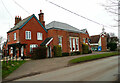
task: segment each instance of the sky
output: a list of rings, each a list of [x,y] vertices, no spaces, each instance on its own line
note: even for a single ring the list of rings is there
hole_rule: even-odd
[[[22,20],[23,19],[33,14],[35,14],[38,18],[38,15],[40,12],[41,9],[44,14],[44,19],[46,24],[47,24],[53,21],[57,21],[61,22],[66,23],[75,27],[81,30],[82,29],[87,29],[90,36],[93,35],[97,35],[101,33],[102,31],[103,26],[99,25],[84,19],[80,17],[62,9],[48,2],[48,0],[5,0],[0,0],[0,28],[1,26],[0,32],[0,36],[3,36],[6,40],[7,36],[7,31],[14,26],[15,20],[15,16],[21,16]],[[113,21],[114,15],[111,14],[105,10],[105,8],[100,4],[107,4],[107,0],[49,0],[50,1],[59,5],[78,14],[83,16],[100,23],[105,25],[107,26],[112,25],[116,25],[116,23],[117,22]],[[108,33],[112,32],[115,33],[116,36],[118,36],[118,31],[117,27],[112,28],[104,27],[106,32]],[[18,3],[15,3],[16,2]]]

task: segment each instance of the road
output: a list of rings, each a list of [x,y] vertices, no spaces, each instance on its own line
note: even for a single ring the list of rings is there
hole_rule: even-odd
[[[67,67],[53,71],[40,74],[33,76],[22,78],[14,81],[113,81],[117,80],[118,68],[118,56],[113,56],[115,57],[112,57],[96,60],[88,62],[82,63],[83,64],[78,64],[73,66]]]

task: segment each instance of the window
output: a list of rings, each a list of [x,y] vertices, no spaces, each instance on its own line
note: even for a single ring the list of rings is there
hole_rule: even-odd
[[[42,40],[42,33],[38,32],[37,33],[37,40]]]
[[[12,51],[9,53],[13,54],[13,47],[12,46],[10,50]]]
[[[78,41],[80,40],[76,39],[76,51],[79,51],[79,46]]]
[[[73,37],[73,51],[75,51],[75,39]]]
[[[26,39],[31,39],[31,31],[27,31],[25,32],[26,34]]]
[[[83,43],[85,43],[85,38],[83,38]]]
[[[8,34],[8,43],[10,41],[9,36]]]
[[[70,51],[72,51],[72,45],[71,38],[69,38],[70,46]]]
[[[16,40],[16,33],[14,33],[14,40]]]
[[[38,45],[36,44],[31,44],[30,47],[30,52],[32,52],[32,49],[38,47]]]
[[[62,37],[59,37],[59,44],[61,47],[62,49]]]

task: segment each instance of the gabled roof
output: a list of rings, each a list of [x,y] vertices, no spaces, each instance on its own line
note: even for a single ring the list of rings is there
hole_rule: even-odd
[[[29,16],[26,18],[22,20],[18,23],[12,28],[6,33],[8,33],[22,28],[25,24],[29,22],[29,20],[30,20],[34,17],[39,23],[46,32],[47,32],[46,28],[44,27],[34,14],[30,16]]]
[[[52,29],[65,30],[65,31],[74,32],[80,33],[81,31],[78,29],[68,24],[56,21],[54,21],[50,22],[50,23],[46,25],[46,29],[49,29],[47,30]]]
[[[86,34],[87,29],[83,29],[79,31],[81,31],[81,32]]]
[[[100,38],[100,35],[95,35],[90,37],[90,41],[91,45],[93,43],[98,43]]]
[[[47,38],[39,45],[42,46],[46,46],[54,39],[51,37]]]

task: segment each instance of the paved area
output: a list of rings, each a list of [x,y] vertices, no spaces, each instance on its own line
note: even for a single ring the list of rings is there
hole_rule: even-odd
[[[78,64],[73,66],[62,68],[63,69],[58,69],[58,70],[45,73],[40,74],[33,76],[27,77],[20,79],[14,81],[115,81],[119,78],[117,78],[118,70],[118,56],[114,56],[112,57],[106,58],[95,61],[87,62],[82,64]]]
[[[85,56],[93,55],[94,54],[101,54],[106,52],[93,52],[92,54],[80,55],[72,56],[62,57],[54,58],[50,58],[38,60],[30,60],[26,62],[26,63],[21,66],[7,77],[5,79],[7,80],[12,79],[17,77],[21,77],[21,76],[30,74],[37,73],[37,72],[41,73],[49,71],[54,70],[65,67],[66,66],[67,66],[69,60],[73,59],[74,58]]]

